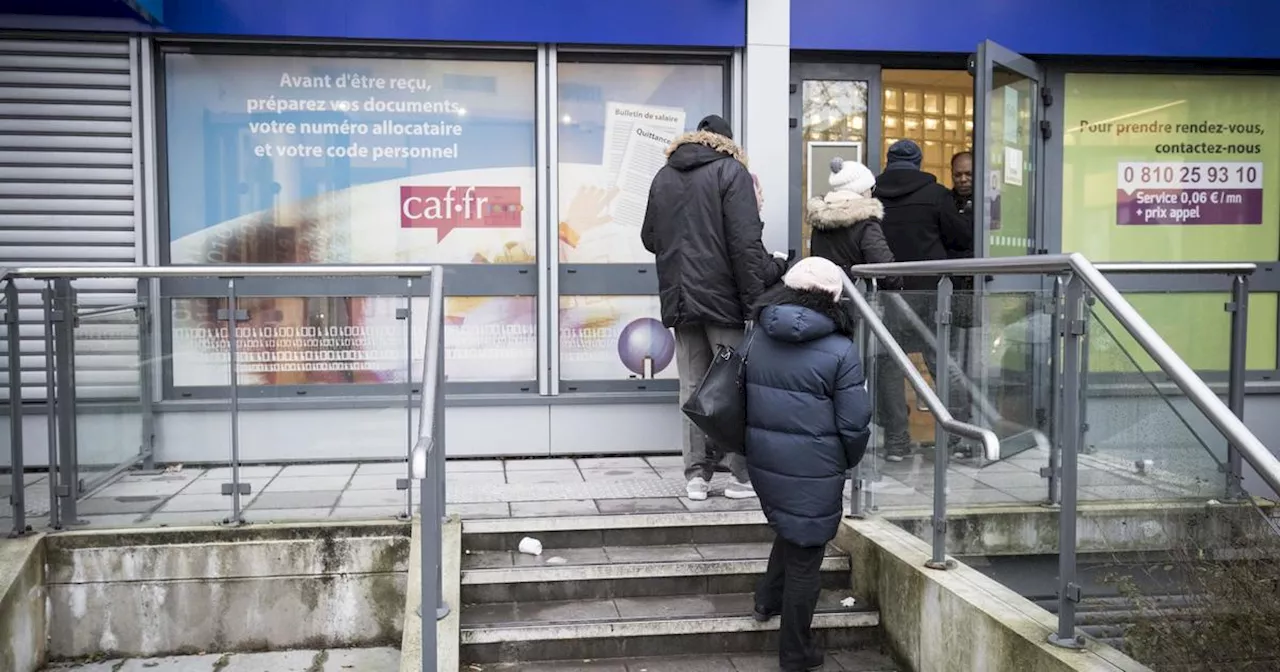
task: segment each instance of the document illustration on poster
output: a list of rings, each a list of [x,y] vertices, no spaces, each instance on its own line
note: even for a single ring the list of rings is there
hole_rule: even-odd
[[[533,62],[255,56],[172,52],[164,57],[169,249],[167,262],[179,264],[535,263],[535,70]],[[406,322],[395,317],[405,297],[244,298],[249,318],[237,331],[246,338],[236,368],[244,385],[401,382],[418,374],[423,350],[410,348],[415,364],[408,364]],[[450,297],[446,302],[446,375],[452,380],[526,380],[536,377],[536,346],[530,297]],[[226,324],[215,319],[218,298],[172,301],[173,385],[224,385],[228,382]],[[425,337],[426,319],[413,320],[415,342]],[[413,299],[414,313],[426,316],[426,298]]]
[[[666,150],[674,140],[677,134],[666,129],[657,129],[647,126],[637,125],[631,131],[615,183],[619,195],[614,204],[614,220],[622,227],[631,229],[635,235],[639,235],[647,205],[650,187],[654,177],[666,162]]]
[[[560,245],[561,260],[573,263],[641,263],[652,258],[640,244],[639,235],[653,177],[666,162],[666,151],[677,136],[685,131],[686,113],[681,109],[649,105],[606,102],[600,166],[560,163],[560,173],[562,202],[561,207]]]

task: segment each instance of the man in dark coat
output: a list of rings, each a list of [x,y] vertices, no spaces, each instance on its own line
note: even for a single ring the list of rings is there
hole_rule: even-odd
[[[842,515],[843,488],[847,473],[863,458],[869,435],[870,405],[859,350],[851,337],[853,324],[847,308],[841,304],[843,271],[828,260],[811,256],[797,263],[785,276],[782,285],[765,293],[746,353],[747,434],[745,456],[767,520],[777,534],[765,576],[756,592],[755,617],[762,622],[781,614],[780,660],[783,671],[821,669],[823,655],[813,645],[810,628],[820,589],[820,568],[826,545],[835,537]]]
[[[922,154],[918,145],[910,140],[900,140],[889,148],[885,170],[877,180],[874,194],[883,203],[885,211],[882,226],[889,247],[897,261],[942,260],[973,256],[973,225],[957,211],[951,192],[932,175],[921,170]],[[915,450],[908,429],[909,419],[903,374],[892,359],[882,356],[877,359],[877,420],[885,432],[886,459],[899,462]],[[936,375],[936,352],[916,330],[891,297],[886,297],[886,319],[895,337],[907,353],[920,351],[932,375]],[[910,310],[931,329],[935,322],[937,276],[932,276],[903,277],[904,298]]]
[[[785,255],[767,253],[762,242],[762,227],[754,182],[747,168],[745,154],[732,140],[732,130],[725,120],[713,114],[700,121],[697,131],[679,136],[668,150],[668,164],[659,170],[652,183],[641,234],[645,248],[656,255],[662,322],[675,331],[678,370],[681,378],[681,403],[687,400],[709,368],[719,346],[739,347],[750,309],[766,288],[777,283],[785,269]],[[699,429],[686,419],[683,446],[687,494],[692,501],[706,499],[717,461],[725,460],[733,478],[724,491],[728,498],[755,497],[742,454],[719,455]]]

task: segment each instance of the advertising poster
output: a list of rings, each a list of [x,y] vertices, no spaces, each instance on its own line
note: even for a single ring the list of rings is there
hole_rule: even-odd
[[[1093,261],[1276,261],[1280,252],[1280,213],[1275,200],[1280,181],[1280,79],[1267,77],[1067,74],[1063,163],[1063,251],[1081,253]],[[1200,371],[1225,370],[1229,327],[1222,295],[1136,294],[1128,297],[1190,365]],[[1275,368],[1275,295],[1251,295],[1248,364],[1251,369]],[[1118,371],[1135,368],[1130,362],[1099,363]],[[1155,365],[1139,356],[1145,370]]]
[[[566,380],[669,379],[678,378],[675,356],[674,334],[657,319],[660,313],[658,296],[580,296],[561,298],[560,319],[561,377]]]
[[[409,340],[409,320],[404,319],[405,298],[389,297],[240,298],[236,305],[246,319],[237,324],[237,373],[239,385],[387,384],[421,380],[430,299],[413,298],[413,338]],[[447,297],[445,308],[445,372],[448,382],[525,381],[536,380],[536,326],[534,297]],[[225,299],[176,299],[172,301],[173,330],[172,335],[173,386],[178,387],[227,385],[230,380],[230,342],[227,323],[219,318],[219,311],[227,308]]]
[[[535,251],[535,99],[533,62],[505,62],[168,54],[165,58],[169,262],[179,264],[533,263]],[[254,299],[248,328],[263,329],[241,361],[246,382],[289,384],[332,382],[393,382],[404,377],[403,356],[389,357],[390,350],[403,350],[404,335],[394,319],[398,299]],[[502,320],[518,329],[533,322],[521,309],[532,299],[452,300],[451,353],[450,376],[471,381],[493,373],[504,381],[536,367],[534,358],[512,369],[512,360],[536,351],[480,325]],[[174,301],[175,384],[204,384],[213,375],[191,357],[216,356],[223,341],[206,333],[210,309],[216,316],[216,300]],[[490,363],[503,360],[510,367],[497,372]],[[178,347],[188,348],[190,357],[177,358]],[[424,318],[414,328],[425,330]]]
[[[1071,74],[1067,76],[1063,169],[1063,249],[1082,253],[1093,261],[1275,261],[1280,250],[1279,210],[1267,197],[1275,198],[1280,180],[1280,80],[1260,77]]]
[[[640,234],[652,179],[666,163],[666,151],[677,136],[690,131],[708,114],[724,114],[724,68],[710,65],[560,63],[559,70],[558,184],[560,257],[562,262],[600,264],[650,264],[654,257],[642,246]],[[677,379],[673,333],[660,324],[660,308],[657,296],[567,296],[560,299],[560,373],[564,380]]]
[[[677,136],[695,129],[698,121],[708,114],[723,114],[724,97],[723,70],[721,66],[636,64],[562,63],[559,67],[558,189],[560,221],[559,229],[561,261],[569,263],[651,263],[654,257],[644,249],[639,237],[652,178],[666,163],[666,151]]]

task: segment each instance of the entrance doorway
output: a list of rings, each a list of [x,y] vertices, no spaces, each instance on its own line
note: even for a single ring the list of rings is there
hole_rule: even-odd
[[[951,159],[959,153],[972,150],[974,122],[973,77],[964,71],[886,69],[882,71],[883,107],[881,118],[883,138],[883,150],[878,159],[883,166],[886,149],[899,139],[911,139],[919,145],[923,152],[922,170],[932,174],[945,186],[952,189]]]
[[[798,171],[793,168],[791,234],[802,256],[809,254],[809,229],[802,212],[808,199],[826,194],[830,161],[837,157],[862,163],[878,174],[883,166],[888,147],[899,139],[911,139],[921,147],[924,157],[922,169],[934,175],[939,182],[951,189],[951,160],[956,154],[973,149],[975,104],[974,97],[974,78],[960,66],[950,69],[882,68],[878,65],[796,63],[792,75],[793,156],[799,159]]]
[[[791,241],[802,256],[810,254],[810,231],[805,215],[809,199],[827,194],[832,158],[862,162],[877,175],[883,170],[889,145],[910,138],[922,148],[922,170],[932,174],[944,187],[953,187],[951,160],[961,152],[973,152],[975,256],[1033,255],[1042,245],[1039,206],[1042,100],[1038,67],[997,45],[982,44],[970,59],[923,55],[905,60],[889,55],[878,62],[848,63],[793,62],[791,78]],[[985,460],[1006,458],[1042,443],[1053,401],[1042,363],[1051,355],[1037,326],[1041,316],[1050,314],[1051,294],[1037,278],[1002,277],[987,280],[976,278],[977,287],[965,290],[970,319],[964,327],[953,326],[952,361],[964,371],[962,397],[971,403],[963,415],[996,432],[1001,441],[1000,455],[985,455]],[[934,422],[925,409],[914,403],[909,406],[912,439],[931,444]],[[932,332],[933,316],[921,316],[916,329]],[[952,400],[959,397],[953,384]]]

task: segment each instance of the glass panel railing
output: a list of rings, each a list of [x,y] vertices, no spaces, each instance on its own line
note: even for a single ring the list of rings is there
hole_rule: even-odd
[[[1049,364],[1052,340],[1052,292],[1031,291],[976,295],[972,292],[955,292],[952,297],[952,320],[946,342],[951,374],[947,403],[954,418],[993,430],[1001,442],[1000,460],[988,461],[982,451],[957,438],[948,439],[948,504],[958,506],[1043,501],[1049,489],[1038,470],[1048,463],[1046,431],[1052,414],[1051,376]],[[863,472],[877,506],[929,506],[934,493],[935,421],[907,383],[897,365],[885,355],[874,358],[872,384],[875,400],[876,460]],[[939,357],[935,311],[937,292],[878,292],[886,325],[928,383],[935,388]]]
[[[260,477],[245,500],[245,519],[253,523],[319,519],[390,519],[408,512],[408,490],[396,488],[408,478],[407,454],[417,437],[417,416],[428,313],[427,283],[399,281],[400,288],[364,295],[243,296],[238,300],[241,322],[236,361],[241,405],[238,413],[240,454],[246,472]],[[309,411],[296,409],[297,400],[305,397],[314,408]],[[323,420],[318,420],[314,405],[326,406]]]
[[[1226,494],[1227,441],[1205,416],[1171,384],[1158,377],[1151,360],[1119,329],[1107,308],[1099,304],[1090,307],[1083,411],[1085,431],[1080,464],[1081,500],[1114,500],[1223,499]]]
[[[74,320],[72,328],[73,364],[75,396],[75,433],[78,440],[77,468],[81,493],[90,493],[142,458],[144,450],[140,334],[140,324],[146,320],[146,306],[136,295],[133,282],[83,280],[75,283]]]

